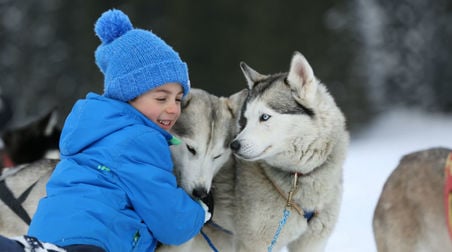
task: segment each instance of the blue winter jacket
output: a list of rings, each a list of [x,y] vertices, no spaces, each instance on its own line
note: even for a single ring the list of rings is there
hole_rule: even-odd
[[[77,102],[65,122],[60,141],[61,160],[52,175],[47,185],[47,196],[40,201],[37,211],[33,218],[28,234],[41,240],[63,246],[74,244],[92,244],[111,252],[142,251],[155,251],[157,240],[165,244],[181,244],[198,234],[204,222],[204,211],[200,205],[194,201],[176,184],[169,146],[172,136],[127,103],[114,100],[90,92],[86,98]]]

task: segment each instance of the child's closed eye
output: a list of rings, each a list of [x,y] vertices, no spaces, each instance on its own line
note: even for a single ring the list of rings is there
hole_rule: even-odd
[[[167,97],[156,97],[155,99],[158,101],[163,102],[167,100]]]

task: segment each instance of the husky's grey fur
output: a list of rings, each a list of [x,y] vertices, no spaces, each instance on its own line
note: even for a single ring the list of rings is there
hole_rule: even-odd
[[[206,193],[211,193],[215,207],[213,213],[212,222],[208,222],[203,228],[203,232],[214,242],[214,246],[221,251],[234,251],[233,236],[227,232],[233,230],[232,218],[234,171],[234,160],[229,145],[237,132],[236,122],[243,102],[248,91],[242,90],[228,97],[218,97],[201,90],[193,90],[183,103],[183,114],[172,131],[174,135],[182,138],[183,144],[173,147],[173,158],[175,162],[175,169],[178,173],[179,183],[187,192],[191,192],[195,198]],[[179,246],[164,246],[157,248],[158,252],[169,251],[198,251],[212,251],[204,237],[200,234],[189,241]],[[215,227],[216,223],[220,224],[221,228]],[[189,96],[196,95],[196,99]]]
[[[182,113],[175,126],[172,128],[171,133],[182,140],[182,144],[171,146],[175,168],[179,184],[189,193],[196,197],[201,198],[210,192],[212,181],[214,177],[223,165],[231,161],[232,152],[228,146],[234,137],[235,119],[239,106],[239,100],[245,95],[244,90],[228,97],[219,97],[200,89],[192,89],[182,104]]]
[[[345,125],[345,118],[324,85],[315,77],[311,67],[303,55],[296,51],[291,61],[289,73],[262,75],[242,62],[241,66],[249,87],[249,93],[239,120],[240,132],[230,145],[238,159],[237,163],[234,200],[235,204],[233,217],[235,237],[238,251],[266,251],[269,247],[278,252],[286,245],[290,251],[323,251],[338,218],[342,194],[342,168],[346,155],[349,138]],[[293,207],[287,207],[291,212],[279,235],[274,236],[282,219],[284,210],[288,202],[286,194],[292,189],[294,172],[300,175],[291,204],[299,207],[306,212],[315,213],[313,218],[298,213]],[[270,247],[272,240],[277,242]]]
[[[445,170],[446,158],[452,150],[444,148],[433,148],[411,153],[404,156],[396,168],[386,181],[374,213],[373,222],[373,227],[376,244],[379,252],[419,252],[424,251],[435,252],[452,251],[452,242],[448,234],[443,192],[445,177]]]

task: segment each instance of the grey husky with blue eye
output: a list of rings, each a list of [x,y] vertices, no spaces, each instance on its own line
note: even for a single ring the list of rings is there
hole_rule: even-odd
[[[348,147],[349,137],[345,124],[345,118],[326,88],[314,75],[312,68],[301,53],[297,52],[292,57],[289,73],[285,73],[266,75],[260,74],[242,62],[241,67],[247,81],[249,89],[248,96],[242,108],[239,120],[239,132],[231,144],[231,148],[237,159],[234,202],[234,228],[237,251],[279,251],[286,246],[291,251],[323,251],[338,219],[342,194],[342,169]]]

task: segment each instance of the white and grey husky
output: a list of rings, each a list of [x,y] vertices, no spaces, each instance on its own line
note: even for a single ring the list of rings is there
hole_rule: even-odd
[[[202,229],[202,233],[180,246],[161,246],[156,250],[160,252],[177,251],[183,252],[188,251],[212,251],[212,246],[220,251],[234,251],[234,242],[232,233],[233,227],[232,219],[234,194],[233,190],[234,176],[234,159],[229,145],[237,132],[236,122],[243,102],[248,91],[242,90],[228,97],[218,97],[202,90],[192,90],[182,105],[183,112],[177,123],[172,129],[172,133],[181,139],[183,143],[172,147],[173,159],[175,163],[175,169],[179,184],[194,197],[202,199],[209,207],[214,205],[212,221],[207,223]],[[210,240],[214,243],[209,244]]]
[[[345,123],[345,118],[326,88],[315,76],[311,67],[303,55],[297,52],[292,57],[289,73],[262,75],[241,62],[241,67],[248,83],[249,93],[243,106],[239,121],[240,132],[232,142],[231,147],[237,159],[233,216],[235,237],[238,251],[279,251],[286,246],[291,251],[323,251],[338,218],[342,194],[342,168],[346,155],[349,138]]]
[[[172,128],[171,133],[182,140],[182,144],[171,146],[176,174],[178,178],[179,185],[196,198],[204,199],[209,193],[212,186],[212,181],[214,177],[223,165],[231,162],[232,152],[229,146],[236,132],[234,131],[236,118],[241,101],[246,93],[242,91],[228,97],[219,97],[200,89],[193,88],[183,102],[181,115],[174,127]]]

